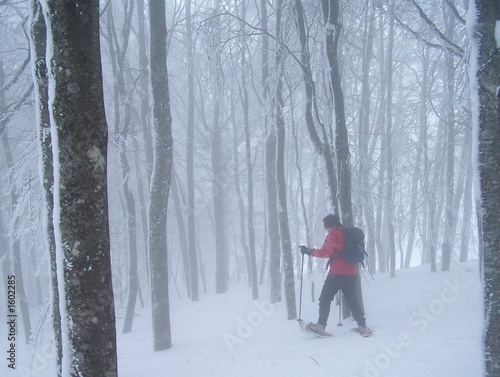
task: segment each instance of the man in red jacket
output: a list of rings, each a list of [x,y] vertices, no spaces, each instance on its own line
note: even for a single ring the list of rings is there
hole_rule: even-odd
[[[338,215],[329,214],[323,219],[324,227],[328,233],[321,249],[310,249],[305,246],[300,246],[301,253],[320,258],[330,258],[330,268],[319,298],[319,318],[316,324],[311,323],[307,325],[308,330],[324,335],[330,310],[331,303],[338,291],[342,290],[347,303],[358,326],[355,331],[364,336],[371,336],[371,330],[366,327],[366,323],[363,312],[360,305],[355,296],[355,286],[357,271],[357,266],[346,262],[338,256],[339,256],[344,246],[344,239],[343,228]]]

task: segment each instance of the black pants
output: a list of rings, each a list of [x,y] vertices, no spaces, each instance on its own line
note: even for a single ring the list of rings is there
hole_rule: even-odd
[[[363,312],[360,305],[355,296],[355,286],[356,276],[352,275],[339,275],[329,274],[326,279],[319,299],[319,316],[318,323],[326,327],[332,301],[340,289],[343,292],[346,302],[350,309],[354,318],[359,326],[365,326],[366,324]]]

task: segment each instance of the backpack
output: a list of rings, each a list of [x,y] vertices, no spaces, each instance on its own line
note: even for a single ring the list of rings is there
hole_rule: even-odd
[[[366,255],[367,256],[364,245],[364,241],[365,237],[363,232],[360,228],[356,227],[346,227],[343,229],[344,241],[344,246],[339,256],[331,256],[328,264],[330,264],[332,260],[338,258],[342,258],[346,263],[353,264],[362,263],[362,266]]]

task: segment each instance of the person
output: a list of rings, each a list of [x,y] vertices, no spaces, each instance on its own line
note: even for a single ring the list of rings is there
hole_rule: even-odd
[[[330,258],[329,272],[322,289],[319,299],[319,317],[317,323],[310,323],[306,326],[308,330],[321,334],[325,334],[325,330],[329,316],[331,303],[339,290],[342,290],[345,300],[351,311],[354,318],[359,326],[353,330],[364,336],[371,336],[371,330],[366,326],[366,322],[363,311],[355,295],[355,288],[357,272],[357,266],[353,264],[349,264],[339,257],[344,245],[343,227],[341,223],[338,215],[330,214],[323,218],[323,223],[327,233],[324,243],[321,249],[311,249],[306,246],[300,246],[300,250],[302,254],[308,255],[319,258]]]

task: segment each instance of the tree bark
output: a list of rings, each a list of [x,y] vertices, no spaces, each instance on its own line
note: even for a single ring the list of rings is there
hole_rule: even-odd
[[[170,106],[168,86],[168,78],[166,48],[167,35],[165,5],[164,0],[149,0],[149,13],[151,33],[150,50],[151,83],[153,103],[153,119],[154,161],[151,188],[151,198],[149,210],[149,256],[151,279],[151,293],[154,351],[160,351],[172,347],[170,323],[168,282],[168,259],[166,233],[168,200],[171,178],[173,147]]]
[[[341,28],[339,20],[340,15],[339,0],[322,0],[323,15],[326,26],[325,31],[326,53],[329,66],[330,80],[329,84],[333,99],[333,106],[335,114],[335,153],[337,165],[339,200],[339,205],[341,218],[344,225],[349,226],[353,226],[353,217],[351,193],[351,169],[349,145],[345,113],[345,109],[344,96],[342,88],[338,53],[337,51]]]
[[[278,216],[285,281],[284,283],[288,317],[289,321],[297,318],[295,294],[294,269],[288,216],[285,171],[285,121],[283,111],[284,106],[283,85],[285,62],[285,55],[281,43],[276,50],[276,64],[278,72],[278,80],[276,84],[275,109],[276,113],[276,164],[278,199]],[[283,29],[282,20],[283,0],[278,0],[277,6],[276,25],[276,34],[279,40],[283,42]]]
[[[186,162],[187,184],[187,212],[188,248],[190,272],[190,296],[192,301],[199,301],[198,260],[196,247],[195,206],[194,181],[194,108],[195,103],[194,98],[194,43],[192,29],[191,0],[187,0],[185,5],[186,9],[186,40],[188,48],[188,98],[187,119]]]
[[[278,200],[277,196],[276,169],[276,131],[275,124],[265,111],[265,174],[267,214],[267,232],[269,239],[269,264],[270,286],[270,299],[272,303],[281,302],[281,281],[282,277],[281,268],[281,252],[277,206]],[[269,47],[267,11],[267,0],[261,0],[262,28],[264,32],[263,36],[262,59],[262,73],[261,78],[263,89],[263,102],[267,105],[268,101],[269,81]]]
[[[48,76],[46,60],[47,36],[47,28],[41,5],[38,0],[33,0],[31,4],[31,46],[34,65],[33,69],[35,85],[37,118],[38,140],[40,146],[41,170],[43,193],[43,211],[46,246],[49,254],[50,276],[50,299],[52,323],[54,334],[56,357],[56,370],[57,376],[62,376],[62,349],[61,326],[61,317],[59,305],[59,296],[57,276],[56,250],[53,220],[54,200],[53,194],[54,180],[52,143],[49,107]]]
[[[444,105],[443,109],[444,117],[444,126],[446,130],[446,187],[445,200],[446,204],[445,209],[445,218],[444,239],[442,247],[442,271],[449,271],[453,252],[454,244],[454,235],[456,216],[455,199],[454,195],[455,177],[455,99],[455,74],[454,55],[450,53],[445,53],[444,66]],[[454,16],[451,12],[448,7],[444,7],[446,36],[452,43],[455,30],[455,25]],[[453,4],[454,0],[448,0]]]
[[[500,19],[500,5],[496,2],[485,0],[476,0],[476,9],[472,6],[470,10],[475,21],[473,40],[473,67],[477,67],[477,72],[471,72],[472,90],[472,98],[475,112],[474,116],[475,130],[479,143],[479,167],[480,196],[481,206],[479,226],[481,231],[480,236],[483,270],[485,314],[486,321],[485,325],[484,342],[485,372],[487,377],[496,377],[500,376],[500,319],[500,219],[498,215],[500,208],[500,202],[498,198],[498,189],[500,185],[500,150],[498,146],[500,139],[500,97],[498,91],[500,84],[500,50],[495,35],[495,23],[498,33],[498,23]]]
[[[52,144],[54,159],[54,220],[62,329],[63,354],[62,375],[98,375],[117,376],[116,340],[113,292],[111,273],[107,186],[107,152],[108,130],[104,108],[99,32],[99,2],[95,0],[80,3],[57,0],[48,0],[45,16],[52,47],[49,81]]]

